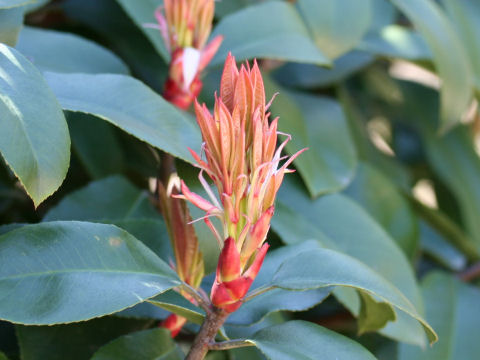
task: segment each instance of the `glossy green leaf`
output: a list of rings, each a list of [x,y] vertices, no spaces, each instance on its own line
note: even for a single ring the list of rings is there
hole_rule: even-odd
[[[282,289],[274,289],[257,296],[245,303],[235,312],[231,314],[227,320],[227,325],[250,325],[261,321],[274,312],[285,311],[293,312],[298,311],[304,311],[322,302],[331,292],[331,287],[311,290],[294,292]],[[274,274],[285,260],[300,252],[318,249],[321,245],[316,241],[308,241],[298,244],[285,246],[269,251],[255,280],[251,287],[253,291],[257,288],[269,285]]]
[[[35,0],[0,0],[0,9],[7,9],[21,6],[29,4],[35,2]]]
[[[72,143],[72,151],[79,159],[92,179],[96,179],[117,173],[123,172],[125,165],[125,156],[121,145],[115,133],[112,125],[106,122],[100,121],[95,117],[87,114],[71,112],[67,112],[66,115]]]
[[[391,0],[391,2],[403,12],[415,26],[426,41],[433,55],[433,61],[437,71],[442,79],[443,83],[441,91],[441,120],[440,127],[444,132],[460,121],[462,115],[467,108],[471,100],[471,80],[472,76],[468,59],[459,39],[451,23],[438,5],[432,0],[425,0],[421,1],[413,0]]]
[[[16,50],[0,44],[0,114],[0,127],[2,131],[0,135],[0,150],[6,162],[19,179],[36,206],[58,189],[65,177],[69,165],[70,149],[70,142],[67,125],[62,111],[56,99],[39,72],[29,61]]]
[[[352,257],[329,249],[319,249],[302,253],[285,261],[275,275],[272,284],[278,287],[294,290],[299,290],[317,288],[328,286],[342,286],[354,288],[374,296],[419,321],[424,328],[430,342],[436,341],[436,335],[432,328],[427,324],[417,312],[414,305],[394,286],[384,278],[366,265]]]
[[[201,143],[199,130],[187,116],[139,81],[124,75],[105,74],[101,75],[46,73],[45,77],[65,110],[82,112],[92,114],[117,126],[128,133],[149,144],[187,161],[192,159],[187,147],[198,149]]]
[[[286,291],[282,289],[274,289],[262,294],[243,304],[241,308],[231,315],[227,320],[227,325],[241,325],[245,326],[257,323],[262,320],[268,315],[274,312],[278,312],[282,311],[291,312],[305,311],[322,302],[331,292],[331,288],[323,288],[314,290],[300,291]]]
[[[163,260],[169,262],[174,258],[165,224],[161,216],[150,201],[148,193],[137,188],[124,178],[120,176],[113,176],[90,183],[85,187],[71,193],[66,196],[44,216],[44,221],[63,220],[74,220],[89,221],[116,225],[125,230],[141,241]]]
[[[393,309],[389,304],[380,301],[376,301],[372,296],[365,292],[359,292],[359,296],[361,301],[361,306],[358,318],[358,333],[361,334],[372,331],[376,331],[386,326],[388,322],[395,321],[396,317],[395,311]]]
[[[100,318],[78,323],[49,326],[28,326],[16,325],[16,331],[22,360],[81,360],[90,359],[94,352],[104,345],[118,337],[129,333],[133,331],[138,331],[143,329],[149,324],[150,320],[145,320],[127,319],[111,316]]]
[[[432,56],[430,51],[424,39],[416,31],[397,25],[389,25],[376,32],[368,35],[358,44],[358,48],[371,53],[377,55],[395,58],[401,58],[411,60],[430,60]]]
[[[363,210],[351,200],[339,194],[324,196],[316,200],[311,200],[299,182],[290,175],[285,177],[277,202],[275,215],[272,220],[272,227],[285,243],[296,243],[311,239],[317,239],[325,247],[340,251],[356,258],[366,264],[400,290],[421,313],[423,307],[422,302],[413,271],[404,254],[387,233]],[[389,323],[380,333],[401,341],[422,345],[424,344],[423,331],[418,323],[404,314],[399,313],[396,322]],[[360,301],[354,297],[347,302],[343,302],[353,314],[358,315],[360,310]]]
[[[144,25],[149,24],[157,24],[154,13],[158,6],[163,4],[163,0],[146,0],[142,1],[122,0],[116,0],[138,27],[146,36],[157,51],[168,64],[170,56],[166,48],[159,30]]]
[[[274,90],[279,90],[280,94],[271,107],[273,116],[280,116],[278,127],[281,131],[291,135],[292,139],[285,148],[291,155],[303,148],[309,148],[295,160],[295,164],[309,190],[310,194],[314,197],[327,192],[337,191],[347,186],[353,177],[357,160],[353,143],[342,108],[336,101],[325,97],[314,96],[298,92],[288,92],[280,88],[272,82],[267,80],[265,85],[267,94],[273,94]]]
[[[318,360],[320,355],[322,360],[335,360],[339,359],[346,360],[352,359],[359,360],[374,360],[375,358],[370,352],[354,341],[344,336],[315,324],[303,321],[290,321],[283,324],[268,327],[257,332],[249,341],[259,348],[266,357],[271,360]]]
[[[42,29],[30,27],[26,27],[21,30],[16,48],[21,52],[38,68],[43,71],[52,71],[64,73],[76,72],[89,73],[113,73],[128,74],[128,69],[125,64],[110,51],[91,41],[70,33]]]
[[[316,46],[300,16],[292,4],[281,1],[271,1],[250,6],[225,17],[221,19],[215,28],[212,36],[223,35],[224,39],[218,52],[212,62],[212,66],[223,64],[228,53],[232,52],[238,61],[254,58],[267,58],[322,65],[328,65],[330,62]]]
[[[290,86],[307,89],[320,88],[331,86],[346,79],[350,76],[363,69],[374,61],[374,57],[369,53],[362,51],[352,51],[336,59],[333,63],[331,68],[326,68],[310,64],[289,63],[279,69],[273,73],[274,79],[282,85]]]
[[[359,0],[355,1],[345,0],[298,0],[296,4],[309,29],[312,34],[316,44],[329,59],[334,59],[344,54],[355,47],[355,46],[362,38],[370,27],[372,14],[372,4],[371,0]]]
[[[441,0],[445,7],[450,18],[454,23],[459,35],[463,41],[464,47],[469,58],[472,68],[474,72],[475,86],[478,92],[480,92],[480,45],[477,40],[480,35],[480,4],[478,1],[462,0]]]
[[[172,360],[176,359],[183,360],[183,355],[172,339],[169,331],[161,328],[156,328],[137,332],[125,335],[115,340],[104,346],[95,353],[91,360],[152,360],[167,359]],[[171,354],[168,358],[164,356]],[[172,353],[176,353],[175,357]]]
[[[367,163],[359,163],[359,165],[354,179],[344,193],[358,202],[392,237],[406,254],[411,259],[416,252],[418,241],[418,221],[408,201],[402,195],[398,188],[381,172],[373,166]]]
[[[23,24],[24,15],[24,11],[22,7],[16,7],[12,8],[8,8],[6,9],[0,8],[0,42],[14,47],[17,42],[19,33],[22,28]]]
[[[54,222],[30,225],[11,231],[0,237],[0,261],[3,265],[0,271],[0,318],[16,323],[41,325],[81,321],[116,312],[139,303],[181,283],[172,269],[143,244],[125,231],[111,225],[77,222],[71,222]]]
[[[425,277],[422,283],[422,290],[426,306],[426,317],[439,334],[439,340],[437,344],[424,350],[400,344],[399,353],[399,360],[442,360],[475,359],[480,353],[480,344],[478,340],[478,334],[480,330],[480,309],[478,302],[480,291],[477,287],[466,285],[451,275],[435,272]]]
[[[147,192],[141,191],[135,187],[124,178],[120,176],[113,176],[93,182],[83,188],[71,193],[63,199],[45,215],[43,221],[66,220],[94,221],[103,220],[121,220],[137,218],[158,218],[158,214],[149,201]]]

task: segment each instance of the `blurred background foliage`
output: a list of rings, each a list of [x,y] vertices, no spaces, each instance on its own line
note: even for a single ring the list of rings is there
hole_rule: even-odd
[[[371,351],[380,360],[471,360],[480,358],[480,288],[480,116],[477,102],[480,96],[480,2],[468,0],[300,0],[294,1],[218,0],[213,35],[221,34],[226,38],[205,75],[201,100],[212,106],[225,56],[231,50],[238,60],[258,58],[265,78],[267,97],[279,92],[271,110],[274,116],[280,115],[279,129],[293,137],[286,150],[290,154],[305,146],[310,149],[295,161],[296,174],[288,176],[280,192],[269,241],[279,251],[285,246],[305,246],[310,239],[360,260],[392,282],[423,313],[440,337],[435,346],[422,349],[423,333],[409,331],[406,319],[371,327],[378,332],[361,332],[373,325],[361,321],[359,296],[354,292],[334,290],[333,295],[317,290],[283,298],[287,304],[265,310],[257,303],[234,315],[225,329],[233,336],[246,336],[268,325],[284,323],[285,319],[305,319],[350,337]],[[149,182],[159,169],[157,147],[175,154],[180,175],[190,183],[196,182],[196,174],[178,149],[194,143],[197,133],[188,133],[191,124],[178,123],[176,128],[158,129],[160,141],[170,136],[184,143],[156,143],[146,130],[119,121],[113,108],[70,103],[64,85],[82,83],[85,104],[91,90],[98,96],[113,89],[95,84],[95,74],[129,74],[161,94],[167,70],[166,53],[158,31],[142,26],[154,21],[153,12],[161,0],[62,0],[33,2],[0,0],[0,41],[16,48],[42,72],[65,110],[71,142],[71,158],[63,185],[36,209],[3,158],[0,163],[0,235],[24,224],[55,220],[82,220],[115,224],[129,231],[167,261],[172,257],[164,224],[150,201]],[[104,344],[134,331],[150,329],[167,313],[147,304],[113,316],[70,325],[29,327],[0,322],[0,359],[89,359]],[[201,223],[196,224],[209,272],[215,268],[218,249]],[[210,353],[209,359],[260,359],[264,356],[254,348]],[[132,95],[145,100],[151,94],[132,83],[123,84],[132,91],[118,94],[118,103],[127,102]],[[188,328],[178,339],[181,347],[193,338]],[[158,353],[173,354],[178,350],[172,343]],[[143,118],[163,116],[153,110]],[[164,334],[149,334],[157,340],[164,339]]]

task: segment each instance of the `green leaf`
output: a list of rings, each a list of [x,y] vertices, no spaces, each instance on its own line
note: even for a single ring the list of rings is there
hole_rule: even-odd
[[[93,116],[81,113],[68,112],[66,113],[72,144],[72,150],[76,154],[80,161],[87,171],[91,178],[95,179],[102,178],[109,175],[123,172],[125,165],[125,158],[121,144],[117,138],[112,125],[106,122],[100,121]]]
[[[345,191],[345,194],[357,201],[391,236],[411,260],[417,251],[419,227],[418,226],[418,221],[409,203],[402,195],[399,189],[380,171],[372,165],[361,162],[358,167],[355,178],[350,185]]]
[[[139,303],[181,283],[172,269],[143,244],[125,231],[111,225],[77,222],[55,222],[30,225],[11,231],[0,237],[0,262],[3,266],[0,270],[0,318],[11,322],[34,325],[67,323],[85,320],[116,312]]]
[[[322,65],[328,65],[330,62],[316,46],[300,16],[292,4],[281,1],[272,1],[253,5],[222,18],[214,30],[212,36],[223,35],[224,39],[220,48],[211,65],[218,65],[223,64],[228,52],[232,52],[237,61],[254,58],[267,58]]]
[[[322,302],[331,292],[331,287],[311,290],[294,292],[282,289],[274,289],[257,296],[245,303],[236,311],[229,316],[227,320],[227,325],[251,325],[261,321],[274,312],[285,311],[304,311]],[[251,287],[254,290],[263,286],[267,286],[271,283],[273,275],[285,260],[300,252],[319,248],[320,244],[316,241],[307,241],[299,244],[284,246],[272,251],[269,251],[255,280]]]
[[[268,359],[275,360],[318,360],[320,355],[322,360],[335,360],[339,359],[346,360],[352,359],[359,360],[375,360],[375,358],[370,352],[354,341],[344,336],[315,324],[303,321],[290,321],[283,324],[268,327],[257,332],[249,341],[259,348]]]
[[[331,86],[342,81],[369,65],[374,61],[374,57],[367,52],[354,50],[336,59],[333,63],[331,68],[326,68],[310,64],[289,63],[277,70],[273,73],[274,79],[283,85],[306,89],[311,89]]]
[[[18,36],[21,29],[22,29],[24,16],[24,10],[22,7],[6,8],[0,8],[0,42],[14,47],[17,42]]]
[[[428,161],[442,181],[447,185],[454,195],[460,206],[460,216],[467,232],[474,242],[476,247],[480,250],[480,223],[477,218],[480,213],[480,166],[480,159],[478,154],[475,150],[471,135],[471,130],[463,124],[440,138],[436,132],[438,113],[438,95],[436,91],[413,83],[401,82],[402,96],[404,100],[402,106],[395,110],[397,114],[404,114],[403,119],[410,119],[410,124],[418,128],[421,132]]]
[[[125,335],[115,340],[104,346],[94,354],[91,360],[152,360],[167,359],[166,355],[173,354],[167,358],[172,360],[176,359],[183,360],[183,355],[172,339],[169,331],[161,328],[156,328],[137,332]]]
[[[448,242],[442,234],[430,226],[427,222],[421,221],[420,224],[420,237],[422,250],[444,266],[453,271],[460,271],[464,269],[467,263],[466,257],[458,250],[454,246]]]
[[[377,302],[372,296],[365,292],[359,292],[361,303],[360,313],[358,319],[358,333],[361,334],[371,331],[376,331],[386,326],[389,321],[395,321],[396,317],[395,311],[393,309],[390,305],[384,302]]]
[[[0,351],[0,360],[8,360],[8,359],[4,353]]]
[[[394,286],[384,278],[363,263],[350,256],[328,249],[319,249],[302,253],[285,261],[273,278],[272,285],[290,290],[300,290],[332,286],[342,286],[354,288],[372,295],[398,310],[407,314],[418,321],[423,327],[430,342],[435,342],[437,338],[435,333],[425,320],[420,316],[412,303]]]
[[[34,2],[37,0],[0,0],[0,9],[6,9],[23,6]]]
[[[91,357],[98,348],[120,336],[127,334],[133,331],[138,331],[143,329],[150,324],[150,320],[141,320],[127,319],[111,316],[101,318],[79,323],[48,326],[28,326],[16,325],[16,331],[22,360],[81,360],[90,359]]]
[[[62,111],[56,99],[39,72],[31,63],[16,50],[0,44],[0,71],[2,75],[0,79],[0,127],[2,131],[0,138],[0,151],[12,170],[19,179],[36,206],[58,189],[65,177],[69,165],[70,149],[70,142],[67,125]]]
[[[69,194],[63,199],[45,215],[43,221],[64,220],[96,221],[103,220],[121,220],[137,218],[159,218],[159,216],[149,201],[147,192],[141,191],[135,187],[122,176],[116,175],[100,180],[91,183],[85,187]]]
[[[184,317],[193,323],[201,325],[203,323],[205,316],[204,311],[193,304],[175,291],[168,291],[148,300],[148,302],[163,309],[176,314]]]
[[[83,26],[92,30],[108,43],[110,48],[114,50],[128,65],[133,74],[157,92],[163,91],[164,82],[168,71],[168,68],[161,57],[139,28],[133,24],[120,6],[113,0],[98,1],[96,0],[87,0],[75,1],[69,0],[61,4],[62,9],[68,18]]]
[[[329,192],[337,191],[347,186],[353,177],[357,160],[353,143],[343,111],[339,104],[334,100],[324,97],[313,96],[298,92],[286,92],[270,81],[265,81],[266,92],[273,94],[273,89],[280,90],[280,95],[272,104],[272,112],[274,116],[280,115],[279,126],[280,130],[291,135],[292,139],[286,146],[287,151],[292,154],[303,148],[309,148],[295,160],[295,164],[310,192],[313,197]]]
[[[322,302],[331,292],[331,288],[321,288],[304,291],[286,291],[283,289],[274,289],[262,294],[243,304],[240,309],[230,315],[227,321],[227,325],[237,325],[248,326],[262,321],[265,317],[274,312],[286,311],[290,312],[305,311]]]
[[[116,225],[127,231],[146,245],[156,254],[166,262],[174,258],[164,221],[161,216],[150,201],[148,193],[137,188],[124,178],[117,175],[93,182],[86,186],[65,196],[62,200],[45,215],[44,221],[65,220],[72,220],[89,221]]]
[[[163,5],[163,0],[157,0],[133,1],[129,0],[116,0],[137,26],[146,36],[157,51],[168,64],[170,56],[166,48],[159,30],[144,26],[147,24],[157,24],[154,13],[158,6]]]
[[[296,4],[308,27],[317,45],[328,58],[332,60],[344,54],[355,47],[365,34],[371,25],[372,9],[372,4],[371,0],[358,0],[353,2],[349,0],[298,0]]]
[[[310,239],[316,239],[325,247],[343,252],[369,265],[373,270],[382,275],[403,293],[420,312],[423,307],[421,298],[411,266],[403,253],[387,233],[361,208],[345,196],[336,194],[324,196],[315,200],[310,199],[299,182],[294,180],[294,176],[290,175],[285,177],[277,202],[275,215],[272,220],[273,230],[287,243],[297,243]],[[389,324],[380,332],[394,339],[420,345],[425,344],[422,327],[415,321],[402,313],[397,316],[397,321]],[[353,314],[358,315],[360,310],[360,301],[354,297],[347,302],[343,302]]]
[[[69,73],[71,72],[94,73],[113,73],[128,74],[128,69],[124,63],[110,51],[91,41],[76,35],[68,33],[30,27],[26,27],[21,30],[16,48],[21,52],[38,68],[42,71],[52,71]]]
[[[478,334],[480,330],[480,309],[478,302],[480,291],[477,287],[467,285],[461,282],[452,275],[436,272],[426,275],[422,283],[422,290],[426,306],[426,315],[428,320],[435,328],[439,335],[439,342],[434,346],[423,350],[400,344],[399,353],[399,360],[435,360],[440,359],[445,360],[472,359],[477,357],[480,352],[480,344],[478,340]]]
[[[368,35],[359,43],[358,48],[371,53],[387,57],[400,58],[411,60],[430,60],[432,57],[431,53],[424,39],[416,31],[397,25],[388,25],[378,31]]]
[[[474,73],[474,80],[476,89],[480,94],[480,45],[477,40],[480,35],[480,4],[478,1],[462,0],[442,0],[448,15],[455,25],[459,35],[463,41],[464,46]]]
[[[441,119],[440,130],[445,131],[458,123],[471,101],[471,79],[472,77],[467,56],[455,31],[452,25],[440,8],[433,0],[425,0],[421,1],[413,0],[390,0],[396,6],[405,14],[418,30],[427,43],[433,55],[433,61],[437,71],[443,82],[441,93]]]
[[[117,126],[137,138],[186,161],[193,161],[187,147],[198,149],[201,143],[200,133],[196,126],[188,119],[186,114],[177,109],[141,82],[128,76],[111,74],[94,75],[88,74],[71,74],[45,73],[45,77],[65,110],[82,112],[92,114]]]

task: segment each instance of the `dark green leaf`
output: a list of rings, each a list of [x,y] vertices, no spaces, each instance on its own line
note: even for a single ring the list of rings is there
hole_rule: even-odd
[[[144,26],[147,24],[157,24],[154,13],[158,6],[163,4],[163,0],[132,1],[126,0],[116,0],[135,23],[139,27],[149,40],[157,51],[163,58],[168,63],[170,56],[166,48],[159,30]]]
[[[449,133],[441,137],[436,132],[438,113],[438,94],[432,90],[412,83],[402,82],[401,86],[404,102],[396,113],[404,113],[403,119],[408,120],[421,131],[427,157],[436,174],[440,177],[453,193],[460,206],[460,215],[467,232],[475,243],[476,247],[480,250],[480,223],[477,218],[480,213],[480,166],[480,158],[474,147],[469,128],[464,125],[459,126]]]
[[[316,200],[311,200],[297,181],[290,175],[285,178],[277,201],[276,212],[272,222],[273,228],[285,243],[296,243],[309,239],[316,239],[324,246],[332,249],[341,251],[362,261],[384,277],[401,291],[417,309],[421,310],[423,306],[420,294],[417,287],[414,274],[405,256],[388,234],[364,211],[357,205],[346,197],[341,195],[328,195]],[[388,324],[386,328],[382,329],[380,333],[399,340],[421,345],[424,343],[422,327],[417,323],[407,316],[399,313],[396,322]],[[342,301],[352,313],[358,315],[360,308],[359,299],[354,297],[347,302]]]
[[[11,231],[0,237],[0,262],[3,266],[0,270],[0,318],[16,323],[41,325],[81,321],[116,312],[139,303],[179,284],[179,280],[172,269],[143,244],[125,231],[111,225],[77,222],[55,222],[30,225]]]
[[[124,319],[111,316],[100,318],[89,321],[72,324],[48,326],[25,326],[17,325],[16,330],[20,348],[21,360],[84,360],[89,359],[98,348],[120,336],[127,334],[133,331],[138,331],[148,326],[150,321],[140,320]]]
[[[115,340],[104,346],[94,354],[91,360],[151,360],[168,359],[164,356],[171,354],[168,358],[170,360],[176,359],[183,360],[183,355],[177,347],[172,339],[169,330],[158,328],[133,333],[123,336]],[[177,354],[174,357],[172,353]]]
[[[280,130],[291,135],[292,139],[286,146],[287,151],[292,154],[303,148],[309,148],[303,153],[295,160],[295,164],[308,188],[310,193],[314,197],[327,192],[337,191],[348,185],[353,177],[357,159],[354,147],[342,109],[336,101],[325,97],[318,97],[298,92],[286,92],[267,80],[265,84],[267,94],[273,94],[274,89],[281,92],[277,99],[272,103],[272,112],[274,116],[280,115],[279,126]]]
[[[121,173],[125,166],[125,161],[122,147],[116,136],[112,125],[100,120],[96,117],[81,113],[67,112],[67,120],[69,127],[73,151],[78,157],[90,176],[94,179],[102,178],[109,175],[117,173]]]
[[[17,42],[18,36],[21,29],[23,25],[24,11],[22,7],[6,8],[0,8],[0,42],[14,47]]]
[[[50,71],[70,73],[71,72],[94,73],[113,73],[128,74],[128,70],[125,64],[110,51],[102,47],[91,41],[70,33],[61,32],[30,27],[25,27],[21,31],[16,48],[21,52],[37,67],[43,71]]]
[[[218,52],[212,62],[212,66],[223,64],[228,52],[232,52],[238,61],[254,58],[268,58],[322,65],[329,65],[329,61],[315,45],[307,30],[300,16],[292,4],[281,1],[271,1],[250,6],[223,18],[215,28],[212,36],[223,35],[224,39]]]
[[[447,241],[443,235],[437,231],[424,221],[420,221],[420,237],[422,250],[443,265],[453,271],[460,271],[464,269],[467,263],[467,259],[463,254]]]
[[[480,308],[478,304],[480,297],[480,290],[476,287],[470,286],[461,282],[453,276],[441,273],[431,273],[422,281],[422,290],[426,306],[426,317],[439,334],[439,342],[433,346],[423,350],[405,345],[400,345],[399,352],[399,360],[444,360],[475,359],[480,353],[480,344],[478,340],[478,334],[480,330]]]
[[[441,93],[441,122],[440,126],[443,132],[459,122],[464,112],[467,108],[471,100],[471,81],[472,77],[469,64],[468,59],[459,39],[452,25],[439,6],[432,0],[391,0],[391,2],[403,12],[416,27],[427,43],[433,55],[433,61],[438,72],[443,82]]]
[[[114,124],[133,136],[173,155],[188,161],[192,159],[187,147],[198,149],[201,143],[199,130],[187,116],[139,81],[124,75],[105,74],[101,75],[45,73],[46,78],[64,109],[92,114]]]
[[[409,203],[402,195],[397,187],[381,172],[371,165],[367,163],[360,163],[357,169],[356,175],[353,181],[345,191],[347,195],[354,199],[363,206],[366,211],[386,230],[408,256],[411,259],[416,252],[418,241],[418,222]]]
[[[67,125],[62,111],[56,99],[39,72],[31,63],[16,50],[0,44],[0,70],[3,74],[0,80],[0,111],[2,115],[0,119],[0,127],[2,131],[0,137],[0,151],[12,170],[16,174],[35,204],[37,206],[61,186],[69,165],[70,149],[70,142]]]
[[[274,289],[255,297],[242,305],[237,311],[230,315],[227,320],[227,324],[234,325],[249,325],[259,322],[272,313],[280,311],[304,311],[316,305],[324,300],[330,293],[332,289],[328,288],[322,288],[311,290],[294,292],[282,289]],[[251,288],[253,290],[262,286],[267,286],[271,281],[274,274],[285,260],[303,251],[318,249],[321,245],[316,241],[307,241],[299,244],[284,246],[269,252],[266,257],[261,269]]]
[[[378,55],[389,57],[406,59],[411,60],[429,60],[432,56],[430,50],[422,37],[417,32],[401,26],[395,25],[388,25],[377,32],[369,34],[362,40],[358,46],[359,49]]]
[[[121,176],[114,176],[91,183],[87,186],[68,195],[55,207],[50,210],[44,217],[44,221],[63,220],[77,220],[88,221],[111,220],[121,220],[137,218],[159,218],[157,213],[149,201],[147,193],[139,190]]]
[[[359,0],[355,1],[345,0],[297,0],[296,4],[308,27],[317,45],[328,58],[332,60],[344,54],[355,47],[355,46],[362,38],[370,27],[372,12],[372,4],[370,0]],[[349,24],[345,26],[338,26],[341,24]]]
[[[332,286],[342,286],[354,288],[374,296],[389,305],[419,321],[428,336],[430,342],[435,342],[437,337],[434,331],[420,316],[412,303],[394,286],[384,278],[361,262],[350,256],[328,249],[319,249],[302,253],[285,261],[276,273],[271,285],[292,290],[300,290]]]
[[[162,92],[168,69],[162,58],[142,32],[128,17],[115,0],[65,0],[58,5],[69,18],[100,35],[108,43],[110,48],[122,58],[126,62],[133,73],[146,84],[158,92]]]
[[[315,324],[303,321],[291,321],[280,325],[275,325],[258,331],[249,341],[259,348],[268,359],[275,360],[318,360],[320,355],[322,360],[335,360],[339,359],[346,360],[352,359],[359,360],[367,359],[372,360],[376,360],[373,355],[359,344],[348,338],[332,331],[324,328]]]
[[[352,51],[336,59],[333,63],[330,69],[310,64],[289,63],[274,72],[274,78],[282,85],[290,86],[307,89],[323,87],[327,87],[342,81],[372,63],[375,58],[368,53],[361,51]]]
[[[258,322],[262,320],[268,315],[274,312],[285,311],[292,312],[301,311],[305,311],[322,302],[331,292],[331,288],[322,288],[318,289],[303,291],[286,291],[282,289],[274,289],[256,297],[243,304],[239,309],[227,318],[227,325],[250,325]]]
[[[0,360],[8,360],[8,359],[4,353],[0,351]]]

